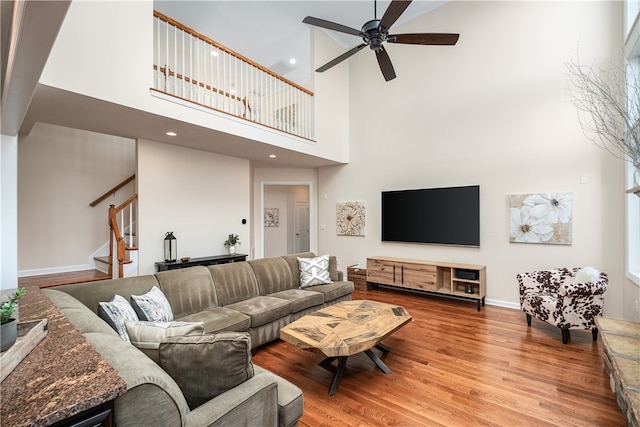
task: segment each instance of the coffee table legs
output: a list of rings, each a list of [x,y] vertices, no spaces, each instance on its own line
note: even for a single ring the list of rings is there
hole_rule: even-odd
[[[319,365],[323,366],[331,364],[334,360],[338,359],[338,365],[329,390],[329,396],[334,395],[338,390],[343,374],[348,356],[341,356],[339,357],[328,357],[322,360]],[[363,352],[386,374],[391,374],[392,372],[376,354],[370,349]],[[388,352],[389,348],[381,344],[377,344],[375,347],[384,352]]]

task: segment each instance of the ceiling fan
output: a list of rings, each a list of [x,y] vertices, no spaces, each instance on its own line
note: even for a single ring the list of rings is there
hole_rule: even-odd
[[[382,73],[386,81],[390,81],[396,77],[395,71],[391,62],[390,58],[383,45],[384,42],[406,44],[431,45],[456,45],[460,34],[437,33],[389,34],[389,30],[410,4],[412,0],[393,0],[389,5],[382,18],[377,20],[376,0],[374,0],[374,19],[366,22],[360,31],[346,26],[321,19],[308,16],[304,18],[303,23],[352,35],[359,36],[363,39],[363,43],[344,53],[317,69],[316,72],[323,72],[345,60],[367,46],[375,52]]]

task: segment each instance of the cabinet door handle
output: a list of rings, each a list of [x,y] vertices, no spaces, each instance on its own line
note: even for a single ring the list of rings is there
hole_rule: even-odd
[[[401,283],[404,283],[404,266],[405,265],[401,266]]]
[[[395,284],[396,278],[396,267],[394,264],[393,269],[393,281]]]

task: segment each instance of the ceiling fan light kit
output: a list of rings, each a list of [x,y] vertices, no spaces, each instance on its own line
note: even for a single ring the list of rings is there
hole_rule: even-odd
[[[389,34],[389,30],[410,4],[411,0],[393,0],[388,7],[381,19],[376,18],[376,1],[374,0],[374,19],[366,22],[360,31],[343,25],[321,19],[308,16],[304,18],[303,23],[331,30],[362,37],[363,43],[353,48],[318,68],[315,72],[323,72],[347,59],[367,46],[375,52],[381,71],[386,81],[390,81],[396,77],[395,71],[391,62],[390,58],[383,45],[384,42],[393,43],[427,45],[456,45],[460,34],[438,33],[399,34],[395,35]]]

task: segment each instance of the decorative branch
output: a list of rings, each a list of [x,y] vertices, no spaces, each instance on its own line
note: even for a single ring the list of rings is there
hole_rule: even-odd
[[[626,70],[621,66],[615,66],[608,70],[597,70],[590,66],[581,65],[571,60],[567,65],[571,86],[569,93],[571,101],[578,110],[587,114],[579,114],[578,119],[584,133],[589,139],[615,156],[631,162],[640,171],[640,71],[628,64]]]

